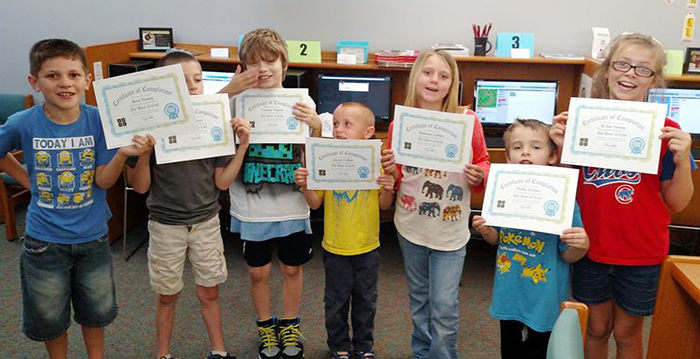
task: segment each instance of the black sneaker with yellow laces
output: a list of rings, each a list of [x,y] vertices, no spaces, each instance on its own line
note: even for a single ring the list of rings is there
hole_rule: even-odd
[[[271,318],[265,321],[258,321],[256,322],[258,330],[259,336],[258,359],[279,359],[281,355],[281,351],[278,338],[278,328],[275,318]]]
[[[300,359],[304,358],[304,348],[300,338],[301,334],[300,329],[300,320],[298,317],[291,319],[281,319],[278,323],[280,346],[282,350],[281,355],[281,359]]]

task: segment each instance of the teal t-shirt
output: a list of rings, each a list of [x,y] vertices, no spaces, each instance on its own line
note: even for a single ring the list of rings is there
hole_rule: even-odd
[[[551,331],[558,316],[560,303],[569,299],[570,279],[570,264],[564,261],[560,255],[569,247],[560,240],[558,235],[508,228],[494,228],[498,231],[499,237],[492,301],[490,311],[491,315],[500,320],[516,320],[539,332]],[[575,207],[572,227],[583,227],[578,205]]]

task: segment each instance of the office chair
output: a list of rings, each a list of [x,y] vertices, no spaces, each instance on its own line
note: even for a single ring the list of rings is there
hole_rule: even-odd
[[[16,204],[20,202],[28,202],[30,198],[30,190],[24,187],[3,171],[0,171],[2,178],[0,182],[0,208],[2,221],[5,225],[6,235],[7,240],[11,241],[16,240],[19,236],[16,225],[16,221],[14,209]],[[32,107],[34,103],[32,95],[10,94],[0,94],[0,125],[4,125],[10,115],[27,108]],[[19,161],[23,162],[23,154],[21,150],[9,153]]]
[[[588,307],[582,303],[566,301],[562,303],[561,308],[562,309],[553,329],[549,340],[546,359],[584,359],[584,346],[588,315]]]

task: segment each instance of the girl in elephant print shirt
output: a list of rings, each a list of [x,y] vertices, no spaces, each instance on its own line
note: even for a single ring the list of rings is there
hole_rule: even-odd
[[[409,79],[405,105],[424,109],[474,115],[471,164],[467,164],[462,172],[451,172],[397,165],[397,200],[394,220],[397,230],[405,267],[410,294],[410,304],[413,324],[412,347],[415,359],[429,358],[438,359],[457,358],[458,290],[467,244],[469,238],[470,186],[482,191],[489,167],[489,158],[481,125],[473,112],[458,108],[458,88],[459,76],[456,63],[451,56],[440,51],[423,51],[413,66]],[[392,122],[388,132],[390,137],[394,126]],[[391,138],[386,141],[391,144]]]

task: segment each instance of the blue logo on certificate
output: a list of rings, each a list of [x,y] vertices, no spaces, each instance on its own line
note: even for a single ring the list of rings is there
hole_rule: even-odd
[[[447,158],[455,158],[456,154],[457,154],[458,148],[456,145],[452,144],[448,144],[445,148],[445,151]]]
[[[169,103],[164,106],[164,111],[169,117],[169,119],[177,119],[180,111],[179,107],[174,103]]]
[[[549,200],[544,203],[545,216],[554,217],[556,213],[559,209],[559,205],[556,201],[552,200]]]
[[[289,130],[296,130],[296,129],[298,125],[298,120],[297,120],[293,117],[289,117],[286,122],[287,125]]]
[[[223,131],[220,127],[216,126],[218,127],[213,127],[211,131],[211,135],[214,141],[218,142],[222,140]]]
[[[358,173],[360,178],[362,179],[366,179],[368,176],[370,171],[368,167],[364,166],[360,166],[358,169]]]
[[[644,148],[646,144],[644,140],[640,137],[636,137],[631,140],[630,140],[629,144],[631,151],[632,154],[641,154],[641,152]]]

